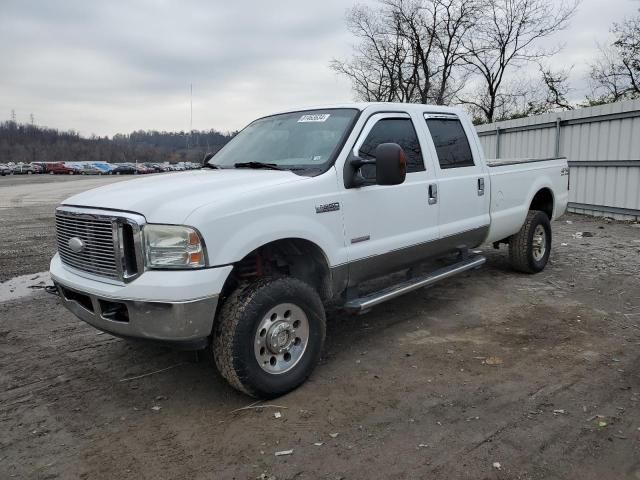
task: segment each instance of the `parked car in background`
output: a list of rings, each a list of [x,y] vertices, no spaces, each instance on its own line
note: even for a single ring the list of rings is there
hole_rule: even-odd
[[[51,163],[46,163],[46,173],[53,174],[66,174],[73,175],[75,172],[75,170],[62,162],[53,162]]]
[[[122,163],[118,164],[113,164],[112,167],[112,174],[118,175],[125,174],[133,174],[137,173],[137,171],[135,167],[131,165],[125,163]]]
[[[75,166],[77,173],[81,174],[82,175],[102,175],[103,171],[95,166],[89,163],[83,163],[85,164],[80,164]]]
[[[31,165],[34,165],[40,168],[40,173],[46,173],[47,171],[47,164],[51,162],[44,162],[38,161],[36,162],[31,162]]]
[[[143,165],[148,169],[156,173],[160,173],[166,171],[159,164],[150,162],[145,162]]]
[[[11,174],[30,174],[28,175],[34,174],[41,173],[42,169],[38,165],[26,164],[21,163],[21,164],[14,165],[11,169]]]
[[[113,172],[114,166],[106,162],[93,162],[91,165],[100,170],[103,174],[107,175],[111,175]]]
[[[144,164],[139,164],[138,163],[137,168],[138,173],[143,174],[156,173],[155,170],[155,169],[149,167]]]
[[[0,176],[3,176],[8,175],[11,173],[11,169],[5,164],[0,164]]]

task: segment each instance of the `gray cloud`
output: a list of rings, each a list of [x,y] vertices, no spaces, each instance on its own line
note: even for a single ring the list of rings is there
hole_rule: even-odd
[[[194,128],[237,129],[258,115],[289,107],[351,100],[350,83],[328,69],[330,58],[348,56],[353,42],[344,25],[344,12],[352,3],[341,0],[306,2],[292,0],[272,1],[126,1],[90,2],[78,0],[31,1],[3,0],[0,15],[0,117],[7,118],[14,107],[20,121],[25,121],[32,112],[38,123],[61,128],[73,128],[83,133],[111,134],[141,128],[176,130],[188,128],[189,83],[194,85]],[[605,10],[600,0],[584,0],[571,27],[553,40],[565,43],[565,50],[556,60],[561,64],[576,65],[573,75],[580,90],[586,62],[594,53],[596,40],[605,41],[610,23],[634,12],[639,2],[628,0],[611,1]]]

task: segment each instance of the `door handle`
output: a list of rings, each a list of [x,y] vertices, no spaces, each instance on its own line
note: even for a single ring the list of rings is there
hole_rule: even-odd
[[[483,196],[485,191],[485,183],[484,178],[479,178],[477,182],[477,192],[478,196]]]
[[[428,188],[429,195],[428,200],[428,204],[431,205],[436,204],[438,200],[438,189],[437,184],[430,184]]]

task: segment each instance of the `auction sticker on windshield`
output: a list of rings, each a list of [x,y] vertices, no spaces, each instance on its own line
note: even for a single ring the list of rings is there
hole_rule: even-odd
[[[307,115],[302,115],[298,121],[299,123],[302,122],[325,122],[330,116],[330,114],[305,114]]]

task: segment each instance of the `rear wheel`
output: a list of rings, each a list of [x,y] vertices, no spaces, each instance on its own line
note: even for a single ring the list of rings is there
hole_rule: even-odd
[[[511,266],[518,271],[526,273],[536,273],[541,271],[545,268],[550,254],[552,237],[550,221],[546,214],[542,211],[532,210],[528,214],[524,224],[519,232],[511,237],[509,241],[509,257]]]
[[[316,291],[304,282],[293,278],[265,278],[240,287],[229,296],[223,305],[217,320],[212,341],[213,354],[218,370],[233,387],[255,397],[268,398],[282,395],[296,388],[309,377],[319,360],[325,337],[325,315],[322,303]]]

